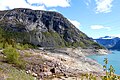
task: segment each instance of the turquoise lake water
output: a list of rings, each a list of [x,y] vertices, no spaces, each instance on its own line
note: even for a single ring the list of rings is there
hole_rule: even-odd
[[[113,66],[115,70],[115,73],[119,75],[120,75],[120,51],[112,51],[112,53],[107,55],[96,55],[88,56],[91,58],[95,60],[99,63],[103,65],[104,64],[103,60],[105,59],[103,58],[108,58],[108,66],[107,67],[111,66],[109,65],[113,65]]]

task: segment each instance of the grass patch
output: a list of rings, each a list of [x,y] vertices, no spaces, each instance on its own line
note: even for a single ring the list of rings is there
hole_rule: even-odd
[[[4,63],[0,62],[0,70],[1,68],[0,73],[0,79],[5,76],[5,79],[2,80],[35,80],[35,79],[32,75],[26,74],[27,73],[23,70],[19,70],[14,67],[13,67],[9,64]],[[3,74],[3,75],[2,76],[2,74]]]
[[[37,48],[37,46],[27,43],[23,44],[21,43],[17,43],[15,46],[16,49],[23,50],[29,49],[33,49]]]
[[[19,63],[19,59],[20,55],[15,48],[14,48],[10,46],[8,47],[7,48],[3,50],[3,52],[6,57],[5,58],[8,63],[12,63],[15,64]]]
[[[10,70],[11,74],[10,72],[8,79],[7,77],[7,80],[35,80],[35,78],[30,75],[26,74],[25,71],[20,70],[20,71],[16,69],[12,69]]]
[[[26,65],[26,62],[24,60],[20,59],[20,54],[16,49],[11,46],[8,47],[3,50],[3,54],[7,57],[5,57],[5,61],[10,64],[12,64],[17,67],[21,69],[24,69]]]

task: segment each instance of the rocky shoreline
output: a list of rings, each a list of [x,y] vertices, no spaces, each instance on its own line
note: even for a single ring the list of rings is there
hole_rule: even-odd
[[[80,76],[84,74],[92,74],[97,76],[101,76],[105,74],[105,72],[103,70],[102,65],[99,64],[95,61],[87,57],[88,56],[90,55],[101,54],[99,55],[104,54],[102,55],[109,53],[109,51],[107,50],[99,49],[101,50],[90,49],[72,48],[41,48],[37,49],[33,49],[23,50],[18,50],[24,61],[28,63],[27,64],[25,70],[27,74],[33,75],[36,79],[41,80],[47,79],[48,80],[61,80],[62,77],[65,80],[76,80],[77,77],[79,79]]]
[[[39,79],[48,78],[49,80],[50,76],[54,77],[52,76],[60,76],[58,77],[62,76],[63,78],[63,76],[68,78],[68,77],[72,76],[76,77],[74,76],[80,76],[82,74],[89,74],[91,73],[98,76],[104,75],[104,72],[102,66],[95,61],[85,56],[97,54],[99,51],[103,53],[104,54],[108,52],[107,50],[96,50],[97,51],[97,52],[93,52],[96,51],[94,50],[89,49],[87,50],[88,49],[73,48],[69,48],[53,49],[42,49],[42,48],[38,50],[35,49],[25,50],[20,53],[26,53],[24,52],[31,53],[32,56],[30,57],[24,58],[28,63],[32,63],[30,64],[28,64],[26,69],[27,73],[32,74]]]

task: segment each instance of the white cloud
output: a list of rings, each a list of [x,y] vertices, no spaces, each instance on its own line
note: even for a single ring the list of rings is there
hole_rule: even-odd
[[[5,10],[9,8],[9,9],[20,8],[30,8],[36,10],[45,10],[45,9],[44,5],[38,6],[33,6],[29,4],[27,4],[25,0],[18,0],[20,1],[16,0],[0,0],[0,10]]]
[[[95,0],[96,2],[96,6],[97,4],[96,9],[96,13],[106,13],[111,12],[112,4],[113,0]]]
[[[81,24],[79,24],[81,23],[75,20],[68,19],[76,28],[80,29]]]
[[[54,9],[49,9],[49,11],[54,11],[59,12],[57,10],[53,8]]]
[[[26,0],[31,4],[35,3],[42,4],[43,4],[47,7],[59,7],[57,6],[64,7],[69,7],[70,5],[70,0]]]
[[[59,7],[57,6],[62,7],[69,7],[70,5],[70,0],[18,0],[20,1],[16,0],[0,0],[0,10],[4,10],[18,8],[29,8],[35,10],[46,10],[46,7]],[[32,5],[35,4],[37,5]]]
[[[111,28],[109,27],[104,26],[100,25],[91,25],[90,28],[95,30],[104,29],[111,30]]]

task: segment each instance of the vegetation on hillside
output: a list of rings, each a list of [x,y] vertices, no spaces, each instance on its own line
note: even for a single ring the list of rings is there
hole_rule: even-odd
[[[29,41],[26,41],[30,38],[28,38],[26,33],[18,32],[5,31],[4,29],[0,27],[0,48],[6,48],[10,45],[15,48],[20,49],[26,49],[31,48],[35,48],[35,46],[27,42]],[[22,40],[24,41],[21,41]]]
[[[17,37],[14,36],[17,34],[13,33],[12,33],[5,31],[1,28],[0,29],[0,49],[4,51],[2,52],[4,55],[4,62],[6,62],[10,64],[12,64],[17,67],[21,69],[24,69],[25,67],[26,62],[24,62],[21,58],[20,54],[18,50],[23,50],[31,48],[36,48],[36,47],[28,43],[23,42],[25,43],[17,43],[16,41]]]
[[[25,62],[20,59],[20,57],[21,57],[19,52],[17,50],[17,46],[18,46],[20,45],[13,44],[9,44],[7,43],[3,51],[3,53],[5,57],[3,57],[5,62],[6,62],[13,65],[18,68],[21,69],[23,69],[23,71],[18,71],[17,69],[10,67],[11,69],[10,70],[12,71],[9,76],[12,76],[9,78],[8,76],[7,80],[15,80],[21,76],[23,76],[19,79],[24,80],[28,77],[30,80],[33,80],[34,78],[32,76],[28,75],[24,72]],[[99,80],[97,79],[106,80],[119,80],[120,78],[120,76],[117,76],[115,73],[114,75],[115,71],[112,65],[109,66],[111,67],[107,67],[108,65],[107,66],[108,62],[108,59],[106,58],[104,59],[104,63],[103,67],[105,71],[106,75],[105,73],[105,76],[95,76],[95,74],[82,74],[80,78],[82,79],[80,80]],[[3,71],[2,67],[0,72]],[[17,75],[15,75],[19,73],[20,72],[19,76]],[[28,47],[27,48],[23,48],[23,49],[27,49]],[[23,46],[25,46],[24,44]]]
[[[3,80],[5,79],[6,80],[34,80],[34,77],[30,75],[26,74],[25,70],[24,70],[26,66],[26,62],[22,59],[20,58],[22,57],[19,52],[18,50],[22,50],[31,48],[35,48],[34,46],[30,44],[25,42],[26,43],[18,43],[17,44],[16,39],[20,38],[24,38],[21,33],[19,34],[20,33],[15,34],[17,33],[12,33],[5,31],[1,28],[0,29],[0,49],[4,51],[0,52],[1,53],[5,56],[0,56],[0,78],[1,80],[3,76]]]
[[[22,80],[26,80],[26,77],[28,77],[27,79],[32,80],[35,79],[31,76],[26,74],[24,70],[25,66],[26,68],[26,63],[25,61],[21,59],[21,56],[18,50],[22,50],[31,48],[35,48],[36,47],[30,44],[25,41],[22,42],[24,43],[17,43],[16,40],[20,38],[25,38],[21,36],[24,35],[20,33],[20,35],[18,32],[16,37],[16,33],[12,33],[8,31],[7,32],[5,31],[1,28],[0,29],[0,48],[3,49],[4,49],[2,53],[3,53],[4,57],[1,57],[5,60],[4,61],[0,63],[2,64],[6,64],[7,62],[7,65],[10,64],[14,67],[9,67],[11,71],[11,73],[7,72],[10,74],[7,76],[10,76],[10,79],[9,77],[5,80],[15,80],[17,79]],[[104,70],[105,68],[106,74],[105,76],[98,77],[100,78],[103,80],[116,80],[120,79],[120,77],[114,74],[115,72],[115,71],[112,65],[108,68],[107,66],[108,62],[107,57],[104,61],[105,65],[103,66]],[[94,42],[91,42],[86,40],[85,42],[78,42],[80,43],[76,42],[72,43],[65,42],[65,44],[63,43],[59,43],[63,46],[67,46],[70,47],[71,45],[75,47],[79,46],[79,45],[83,48],[84,48],[88,47],[84,44],[88,43],[93,45],[98,46],[98,44]],[[86,79],[89,80],[97,80],[98,76],[97,78],[95,75],[91,74],[83,74],[81,77],[82,80]],[[55,41],[54,39],[55,42],[59,40],[57,39],[60,39],[61,36],[58,35],[58,33],[46,32],[48,33],[44,33],[46,37],[54,37]],[[2,74],[2,70],[4,73],[4,70],[0,65],[0,74]],[[22,70],[23,71],[19,71],[18,69]],[[18,77],[22,77],[20,78]],[[20,75],[17,75],[18,74]]]
[[[26,74],[25,70],[21,70],[14,67],[9,64],[8,64],[4,62],[0,62],[0,80],[35,80],[35,78],[31,75]]]

